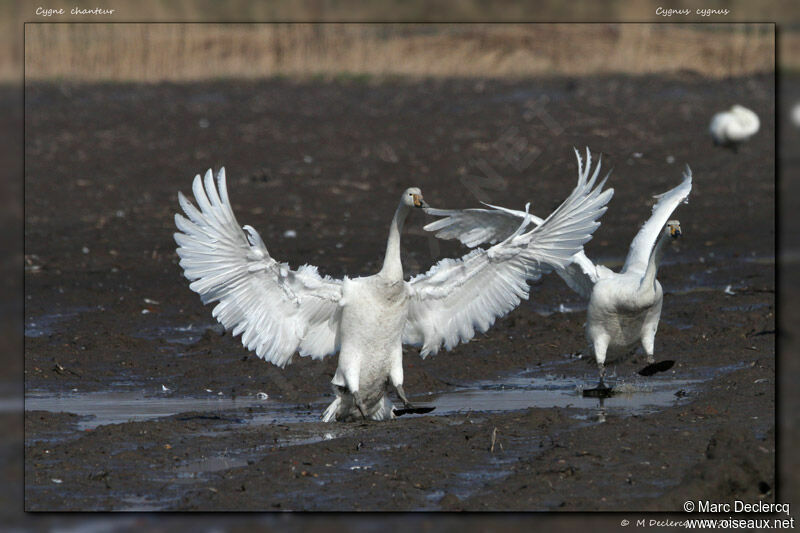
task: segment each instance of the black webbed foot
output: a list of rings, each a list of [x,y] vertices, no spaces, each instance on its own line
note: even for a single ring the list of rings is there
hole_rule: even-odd
[[[649,364],[638,371],[639,374],[643,376],[650,376],[656,373],[666,371],[673,367],[676,361],[673,360],[665,360],[656,362]]]

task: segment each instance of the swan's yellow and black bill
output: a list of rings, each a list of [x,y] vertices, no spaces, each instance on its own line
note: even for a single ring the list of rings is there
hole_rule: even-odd
[[[412,196],[414,204],[414,206],[418,208],[429,207],[427,203],[423,199],[422,195],[418,194],[413,194]]]
[[[681,230],[680,225],[677,221],[669,221],[668,224],[670,235],[673,238],[677,238],[681,236],[682,234]]]

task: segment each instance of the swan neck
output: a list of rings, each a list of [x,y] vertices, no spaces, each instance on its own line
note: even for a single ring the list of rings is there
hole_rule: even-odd
[[[664,231],[651,252],[647,267],[641,285],[643,288],[648,287],[653,287],[656,279],[656,275],[662,259],[667,243],[670,239],[669,233]]]
[[[384,277],[394,280],[403,280],[403,274],[400,250],[400,237],[405,220],[408,214],[409,208],[404,203],[400,203],[394,215],[392,222],[390,226],[383,266],[380,273]]]

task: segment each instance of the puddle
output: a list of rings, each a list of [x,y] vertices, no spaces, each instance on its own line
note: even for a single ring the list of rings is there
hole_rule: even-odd
[[[177,467],[175,472],[179,478],[186,478],[193,479],[204,473],[216,472],[233,468],[243,467],[248,465],[248,459],[226,456],[217,456],[195,460]]]
[[[51,313],[28,319],[25,323],[24,328],[24,336],[32,338],[47,336],[53,334],[57,325],[64,321],[75,317],[84,312],[98,309],[93,307],[76,307],[64,311]]]
[[[209,323],[207,324],[191,324],[183,326],[170,326],[160,325],[144,328],[135,333],[134,336],[150,340],[161,339],[169,343],[191,345],[197,342],[202,338],[206,331],[215,327],[215,324]]]
[[[246,412],[248,408],[261,410],[267,408],[268,412],[260,412],[252,419],[256,423],[269,423],[273,421],[290,422],[318,421],[321,414],[297,405],[261,401],[254,397],[224,398],[217,397],[201,398],[161,396],[145,396],[142,392],[132,391],[116,391],[114,392],[99,392],[71,393],[53,396],[40,393],[27,393],[25,400],[25,410],[40,410],[54,412],[68,412],[83,417],[78,424],[78,430],[92,429],[102,425],[147,420],[175,415],[186,412],[210,412],[217,413],[225,411]],[[236,423],[245,423],[248,421],[231,417],[220,417],[221,421],[230,421]]]
[[[617,394],[601,402],[595,398],[582,397],[581,387],[586,384],[594,386],[594,376],[585,379],[573,378],[519,376],[506,380],[503,385],[485,384],[476,389],[457,390],[435,397],[431,403],[436,406],[435,414],[442,415],[472,411],[485,412],[511,411],[532,408],[561,408],[594,409],[600,406],[627,416],[654,412],[663,407],[671,406],[680,399],[674,395],[679,389],[687,390],[704,381],[701,377],[677,379],[673,376],[666,376],[657,380],[650,378],[627,382],[606,380],[617,389]]]
[[[757,264],[762,265],[775,265],[776,261],[774,256],[751,256],[743,258],[744,262]]]
[[[122,506],[116,511],[131,512],[145,512],[162,511],[165,507],[165,502],[160,500],[154,500],[150,498],[142,496],[128,496],[121,499]]]
[[[594,412],[598,408],[624,416],[648,414],[681,401],[685,394],[676,395],[677,391],[689,392],[706,380],[741,367],[734,365],[728,367],[695,369],[692,375],[684,376],[671,372],[646,378],[635,376],[623,379],[606,379],[617,391],[613,397],[602,400],[582,397],[581,390],[584,385],[594,386],[596,377],[588,374],[580,377],[541,373],[554,370],[549,367],[532,369],[491,382],[477,382],[446,393],[430,395],[424,403],[436,406],[432,416],[471,412],[499,412],[552,407],[582,409]],[[102,425],[147,420],[187,413],[186,419],[203,418],[217,420],[230,429],[242,424],[261,425],[318,422],[328,400],[302,405],[260,400],[254,397],[223,398],[215,397],[202,398],[165,396],[145,396],[141,391],[117,391],[113,392],[92,392],[55,395],[33,392],[25,397],[25,409],[73,413],[81,417],[78,423],[78,430],[92,429]],[[297,435],[275,441],[273,445],[299,445],[334,438],[333,432],[322,435]]]
[[[454,413],[511,411],[532,408],[548,408],[552,407],[582,409],[596,411],[599,407],[606,413],[611,412],[624,416],[648,414],[676,404],[699,384],[717,376],[743,367],[743,365],[732,365],[727,367],[698,369],[693,376],[680,377],[672,372],[645,378],[637,376],[624,379],[605,379],[617,392],[610,398],[602,399],[582,397],[583,386],[593,387],[597,376],[571,377],[549,375],[541,376],[541,370],[532,370],[502,379],[502,383],[492,382],[478,383],[471,387],[432,396],[431,404],[436,406],[435,415],[445,415]]]
[[[768,308],[772,305],[768,303],[756,303],[754,304],[744,305],[730,306],[720,307],[721,311],[750,312],[760,309]]]
[[[694,328],[694,324],[687,322],[681,321],[679,320],[667,319],[662,316],[660,322],[667,324],[679,330],[686,330]]]

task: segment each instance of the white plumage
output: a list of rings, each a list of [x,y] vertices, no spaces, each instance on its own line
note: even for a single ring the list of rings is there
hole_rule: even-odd
[[[709,128],[710,133],[715,144],[730,147],[735,150],[739,144],[748,140],[759,130],[760,124],[758,116],[751,110],[737,104],[732,106],[730,110],[718,113],[713,116]]]
[[[486,250],[477,250],[460,259],[443,259],[428,272],[404,282],[400,253],[400,234],[405,220],[412,207],[427,207],[418,188],[405,190],[392,220],[382,270],[373,276],[340,280],[318,275],[316,267],[305,265],[295,270],[271,257],[259,234],[250,225],[240,229],[228,198],[225,173],[221,168],[215,182],[209,169],[204,178],[195,176],[193,191],[199,210],[179,192],[179,202],[187,217],[175,214],[177,251],[191,289],[200,294],[204,303],[216,303],[212,314],[235,335],[242,334],[242,343],[260,357],[281,367],[289,363],[294,353],[318,359],[340,351],[337,369],[332,382],[337,396],[322,416],[325,421],[367,417],[382,421],[395,416],[386,392],[390,382],[405,405],[409,406],[403,390],[402,343],[421,346],[421,356],[468,341],[476,331],[486,331],[496,319],[512,310],[528,293],[527,279],[536,279],[543,264],[564,267],[596,229],[614,190],[602,191],[604,181],[596,186],[596,177],[581,173],[573,193],[540,225],[523,233],[528,226],[527,218],[500,243]]]
[[[692,186],[691,170],[687,167],[682,184],[659,196],[650,218],[642,227],[632,242],[623,268],[618,274],[601,265],[595,265],[581,250],[572,257],[570,265],[555,269],[569,287],[589,300],[586,331],[600,369],[601,385],[608,348],[625,350],[641,340],[649,362],[653,362],[654,340],[661,312],[663,293],[656,276],[665,243],[681,234],[678,221],[667,221],[680,202],[686,202]],[[457,239],[469,247],[499,241],[526,217],[532,225],[542,224],[542,220],[527,213],[495,206],[487,206],[492,209],[443,210],[427,209],[427,213],[444,217],[424,227],[442,239]],[[583,170],[581,157],[576,151],[580,174]],[[591,165],[591,155],[587,149],[587,170]]]

